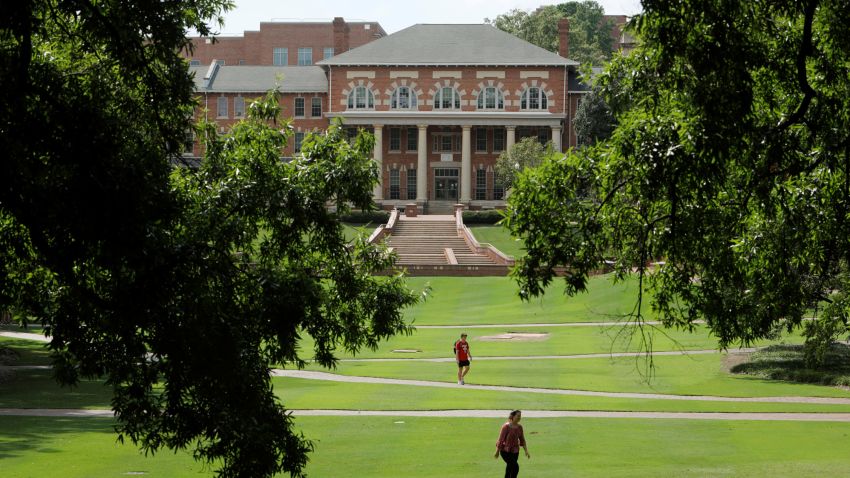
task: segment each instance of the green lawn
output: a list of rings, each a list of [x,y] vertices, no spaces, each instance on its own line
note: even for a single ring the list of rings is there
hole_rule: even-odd
[[[468,334],[473,357],[572,355],[623,352],[642,352],[640,345],[645,335],[647,340],[652,339],[652,351],[699,350],[717,350],[717,341],[704,326],[693,332],[659,329],[647,326],[641,331],[639,327],[618,325],[613,326],[551,327],[506,327],[459,329],[417,329],[411,336],[399,336],[382,343],[376,352],[365,348],[355,355],[339,350],[338,358],[452,358],[452,346],[462,330]],[[494,339],[508,333],[549,334],[538,340],[530,341]],[[313,341],[306,335],[301,345],[305,358],[312,358]],[[797,334],[784,338],[788,343],[799,343],[803,340]],[[419,350],[420,352],[392,352],[395,350]],[[754,345],[763,345],[771,342],[761,341]]]
[[[850,423],[589,418],[523,419],[524,423],[533,459],[520,462],[525,477],[741,477],[844,476],[850,463],[845,450],[850,443]],[[633,280],[613,286],[608,276],[591,277],[588,293],[572,298],[563,297],[561,283],[554,284],[545,297],[525,304],[516,298],[516,285],[508,278],[410,278],[412,289],[433,288],[430,299],[405,312],[412,325],[489,325],[493,327],[463,329],[470,335],[473,357],[588,354],[637,349],[615,339],[619,332],[636,330],[619,326],[561,327],[523,327],[532,323],[614,322],[632,308],[636,284]],[[299,417],[295,423],[317,445],[307,471],[311,476],[444,477],[459,469],[469,477],[501,476],[504,465],[491,457],[501,419],[377,417]],[[850,397],[850,392],[837,388],[778,381],[728,373],[724,353],[655,357],[655,375],[649,383],[641,373],[645,358],[519,359],[474,360],[467,383],[595,391],[743,397]],[[406,410],[487,409],[718,412],[783,412],[850,413],[850,405],[726,402],[561,395],[455,387],[444,388],[401,385],[343,383],[274,377],[275,391],[289,409]],[[147,476],[178,477],[213,476],[210,468],[194,462],[189,452],[166,452],[147,458],[131,444],[116,444],[112,419],[0,417],[0,477],[103,477],[143,473]],[[109,408],[111,391],[99,381],[84,381],[76,388],[59,388],[48,370],[15,370],[13,379],[0,385],[0,408]],[[456,369],[454,362],[391,361],[339,362],[338,374],[454,382]],[[393,338],[375,351],[363,351],[358,358],[405,357],[451,357],[451,345],[462,329],[419,329],[411,336]],[[656,351],[678,349],[714,349],[717,343],[702,326],[693,335],[679,330],[656,335],[651,348]],[[20,366],[50,363],[43,343],[0,337],[0,344],[20,352]],[[544,340],[532,342],[485,341],[481,337],[507,332],[549,333]],[[786,343],[800,343],[798,333],[781,339]],[[392,349],[420,349],[416,354],[393,353]],[[305,358],[311,355],[309,338],[302,345]]]
[[[479,243],[489,243],[507,255],[517,258],[524,256],[526,254],[524,246],[521,240],[511,237],[507,230],[499,225],[469,225],[468,227]]]
[[[850,444],[850,424],[781,422],[648,420],[633,419],[522,419],[532,459],[520,459],[521,477],[630,477],[754,477],[846,476],[848,464],[846,449]],[[505,464],[493,458],[494,444],[502,419],[466,419],[391,417],[299,417],[296,422],[317,445],[307,471],[313,476],[346,476],[443,478],[461,471],[464,477],[475,478],[502,476]]]
[[[500,360],[474,361],[466,381],[472,384],[585,390],[590,391],[649,393],[743,397],[796,396],[850,397],[850,392],[838,388],[769,380],[743,375],[731,375],[723,368],[723,354],[672,356],[655,357],[655,375],[649,384],[636,368],[644,365],[644,359],[635,357],[615,358],[546,360]],[[345,375],[451,382],[455,380],[455,364],[412,361],[396,362],[341,362],[335,372]],[[313,370],[324,370],[314,365],[307,368]]]
[[[590,277],[587,292],[573,297],[563,295],[563,283],[559,278],[549,288],[545,296],[526,302],[519,301],[517,284],[510,277],[412,277],[407,279],[410,288],[421,292],[428,284],[432,289],[428,299],[405,312],[405,316],[416,325],[471,325],[531,323],[605,322],[616,321],[633,310],[636,298],[637,283],[634,279],[614,285],[610,275]],[[650,320],[654,317],[647,309],[645,313]]]

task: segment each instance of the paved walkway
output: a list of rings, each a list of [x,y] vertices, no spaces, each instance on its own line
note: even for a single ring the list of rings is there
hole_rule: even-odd
[[[688,412],[624,412],[545,410],[523,410],[523,418],[605,418],[703,420],[792,421],[840,422],[850,422],[850,413],[731,413],[703,412],[698,413]],[[408,417],[473,418],[505,418],[510,410],[393,410],[389,411],[369,410],[290,410],[294,416],[363,416]],[[101,409],[24,409],[0,408],[0,416],[57,417],[114,418],[113,410]]]
[[[527,387],[517,387],[490,385],[459,385],[455,383],[419,380],[396,379],[341,375],[315,371],[274,369],[272,376],[295,378],[354,383],[364,383],[429,387],[485,390],[511,392],[615,398],[650,399],[689,401],[735,402],[752,403],[789,403],[850,405],[850,398],[826,397],[732,397],[693,395],[682,395],[618,392],[604,392],[581,390],[539,388]]]
[[[649,355],[654,356],[672,356],[717,354],[721,352],[716,349],[710,349],[706,350],[693,350],[659,351],[652,352],[648,354],[645,352],[621,352],[586,354],[568,355],[545,355],[523,356],[476,356],[473,361],[515,360],[568,359],[588,359],[622,357],[641,357]],[[361,358],[339,359],[339,362],[454,362],[457,360],[453,357],[447,358],[443,357],[435,358],[393,357],[395,358]],[[728,353],[751,353],[757,350],[756,348],[729,349]]]
[[[8,331],[0,331],[0,336],[29,340],[44,342],[50,342],[51,339],[41,334],[31,333],[14,332]]]

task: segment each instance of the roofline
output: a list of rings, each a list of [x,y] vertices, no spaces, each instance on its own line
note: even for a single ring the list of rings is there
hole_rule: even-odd
[[[254,93],[262,95],[266,93],[269,89],[258,90],[250,89],[246,90],[228,89],[194,89],[195,93]],[[279,90],[282,94],[291,93],[312,93],[327,94],[326,89],[298,89],[296,90]]]
[[[472,66],[481,67],[485,66],[504,67],[563,67],[580,66],[580,63],[568,59],[564,62],[552,63],[483,63],[472,62],[452,63],[355,63],[327,63],[323,60],[314,64],[317,66],[327,67],[336,66],[378,67],[427,67],[431,66],[436,67],[453,67]]]

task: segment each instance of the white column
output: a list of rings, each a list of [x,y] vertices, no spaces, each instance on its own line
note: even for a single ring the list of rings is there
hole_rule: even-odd
[[[507,140],[506,149],[509,150],[515,143],[515,126],[506,126],[506,132]]]
[[[461,179],[461,194],[460,201],[466,205],[471,199],[471,126],[465,124],[462,128],[462,136]]]
[[[417,168],[417,202],[427,202],[427,185],[429,177],[429,170],[427,162],[427,125],[418,125],[417,159],[418,159]]]
[[[562,153],[561,140],[561,132],[562,130],[560,126],[551,126],[552,134],[552,138],[553,148],[555,152]]]
[[[374,131],[375,145],[373,151],[373,157],[378,169],[378,183],[375,187],[373,193],[373,198],[378,201],[382,200],[383,184],[383,166],[382,162],[383,142],[383,137],[382,133],[383,125],[379,124],[373,125]]]

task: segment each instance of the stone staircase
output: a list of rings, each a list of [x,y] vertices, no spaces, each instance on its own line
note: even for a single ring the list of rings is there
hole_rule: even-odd
[[[455,218],[451,216],[425,216],[418,218],[399,218],[392,230],[392,234],[386,237],[386,244],[394,250],[398,256],[396,267],[450,265],[489,266],[497,265],[488,255],[476,253],[458,233]]]

